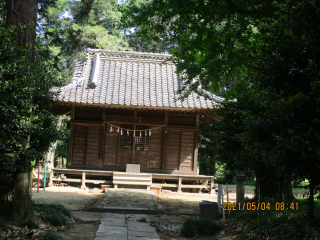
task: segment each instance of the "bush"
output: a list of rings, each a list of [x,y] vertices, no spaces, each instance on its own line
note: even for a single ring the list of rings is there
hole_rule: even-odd
[[[218,233],[220,229],[220,225],[215,221],[202,219],[187,219],[183,224],[182,228],[181,229],[181,234],[186,237],[206,236],[212,236]]]
[[[40,213],[51,214],[58,214],[63,215],[69,218],[71,217],[71,211],[63,206],[64,205],[58,204],[34,204],[34,210]]]
[[[42,240],[64,240],[64,237],[60,235],[55,232],[46,232],[45,234],[41,235],[39,239]]]
[[[38,229],[39,227],[39,223],[32,219],[28,219],[25,224],[25,227],[26,225],[28,229]]]
[[[67,224],[68,220],[66,217],[60,214],[42,214],[41,213],[40,218],[54,226],[59,227],[57,226],[62,226]]]
[[[6,230],[8,226],[8,222],[2,215],[0,218],[0,228],[3,228],[1,229]]]
[[[54,226],[61,226],[67,224],[68,220],[71,216],[71,211],[60,204],[34,204],[34,208],[36,212],[40,213],[40,218]]]

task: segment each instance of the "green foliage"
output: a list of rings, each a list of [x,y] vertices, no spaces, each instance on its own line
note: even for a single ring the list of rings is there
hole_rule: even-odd
[[[28,229],[38,229],[39,227],[39,223],[36,221],[32,219],[28,219],[25,224],[25,227],[26,225]]]
[[[168,45],[172,54],[176,57],[176,61],[178,68],[178,72],[183,72],[182,79],[188,83],[188,87],[182,90],[186,95],[192,91],[196,91],[200,83],[205,89],[223,90],[225,88],[231,88],[235,82],[241,82],[243,77],[252,71],[255,61],[247,47],[255,46],[256,41],[260,36],[257,27],[261,18],[270,15],[273,9],[270,1],[227,1],[212,1],[190,0],[183,1],[175,0],[166,1],[156,0],[140,1],[132,0],[127,2],[126,6],[122,11],[122,22],[130,27],[135,27],[135,35],[147,38],[148,40],[158,42],[159,45]],[[192,81],[196,76],[199,81]]]
[[[60,214],[40,214],[40,218],[46,222],[47,222],[52,225],[57,227],[65,225],[68,223],[68,219],[64,216]]]
[[[85,1],[63,0],[57,0],[54,6],[49,7],[47,12],[40,16],[39,20],[41,28],[40,35],[44,44],[50,46],[50,54],[52,58],[52,63],[64,79],[65,83],[69,83],[74,69],[74,60],[85,57],[85,50],[88,48],[98,48],[110,50],[128,50],[128,44],[123,40],[123,36],[118,29],[118,24],[120,13],[116,8],[117,2],[113,0],[95,0]]]
[[[201,219],[188,219],[186,220],[185,220],[181,229],[181,234],[186,237],[208,236],[212,236],[216,234],[220,231],[221,227],[220,226],[216,221]]]
[[[57,141],[57,145],[55,151],[55,157],[56,159],[61,158],[68,158],[69,142],[69,135],[65,135]],[[67,126],[70,120],[70,117],[66,116],[64,116],[63,115],[60,129],[67,132],[69,131]]]
[[[60,80],[56,78],[57,73],[48,62],[43,53],[43,48],[38,44],[31,46],[15,46],[15,40],[21,33],[25,27],[12,27],[8,28],[0,28],[0,105],[1,113],[0,124],[2,133],[0,137],[0,188],[2,195],[18,181],[17,174],[31,171],[31,161],[41,161],[44,153],[47,149],[50,143],[54,141],[58,136],[64,134],[60,131],[57,131],[55,124],[56,119],[48,111],[49,107],[54,95],[49,92],[52,87],[60,84]],[[35,52],[35,58],[32,64],[27,63],[31,52]],[[26,145],[28,141],[28,136],[30,136],[30,142]]]
[[[58,204],[35,204],[33,205],[36,212],[46,214],[57,214],[65,216],[69,218],[71,217],[71,211],[63,206],[64,205]]]
[[[264,199],[260,202],[270,203],[270,210],[261,210],[250,211],[246,210],[236,211],[232,211],[231,219],[234,224],[240,224],[244,226],[245,230],[251,237],[251,239],[264,239],[268,238],[287,239],[299,239],[312,237],[312,227],[319,227],[319,219],[320,205],[318,201],[316,205],[315,211],[317,218],[311,221],[307,218],[308,206],[308,202],[304,200],[294,201],[298,203],[298,210],[287,209],[283,210],[276,210],[275,206],[276,202],[269,199]],[[290,207],[291,202],[288,202]]]
[[[0,227],[2,230],[6,230],[8,226],[8,221],[4,216],[0,216]]]
[[[47,232],[43,234],[39,237],[39,240],[64,240],[65,238],[57,233],[55,232]]]
[[[54,226],[62,226],[67,224],[68,220],[71,216],[71,211],[60,204],[34,204],[34,209],[39,215],[41,219],[49,223]]]

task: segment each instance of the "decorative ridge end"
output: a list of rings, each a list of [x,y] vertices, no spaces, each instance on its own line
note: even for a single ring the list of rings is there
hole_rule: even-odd
[[[92,69],[91,82],[89,87],[91,88],[95,88],[97,83],[98,77],[100,66],[100,54],[98,53],[96,53],[94,57]]]
[[[174,57],[170,54],[163,54],[157,53],[143,52],[123,51],[108,50],[98,49],[92,49],[88,48],[87,51],[87,55],[94,55],[98,52],[101,56],[114,57],[133,58],[152,59],[156,59],[163,60],[168,59]]]

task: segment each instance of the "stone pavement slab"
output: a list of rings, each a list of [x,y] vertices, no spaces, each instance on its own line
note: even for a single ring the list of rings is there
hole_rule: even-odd
[[[105,194],[103,195],[91,209],[93,211],[111,212],[126,213],[160,213],[163,211],[159,205],[156,197],[154,191],[139,189],[107,189]]]
[[[128,239],[126,235],[116,235],[110,236],[110,235],[108,236],[99,236],[94,239],[97,240],[126,240]]]
[[[143,232],[129,231],[128,233],[128,237],[136,237],[134,238],[141,237],[146,237],[155,238],[159,238],[159,236],[158,236],[156,231],[152,232]]]
[[[97,232],[95,240],[122,240],[137,239],[142,240],[146,239],[149,240],[158,240],[160,239],[154,227],[150,225],[150,217],[145,214],[122,214],[112,213],[106,212],[108,213],[101,213],[101,223]]]
[[[76,211],[72,211],[72,216],[77,218],[83,221],[100,221],[101,217],[101,213],[99,212],[84,212]]]
[[[136,237],[130,236],[129,235],[128,240],[138,240],[136,239],[143,240],[160,240],[160,238],[159,237],[155,238],[151,237]]]
[[[150,219],[149,215],[145,214],[126,214],[127,221],[136,222],[146,222],[150,223]]]
[[[101,224],[105,225],[114,226],[126,227],[127,225],[125,221],[125,219],[109,218],[102,218],[101,220]]]
[[[102,212],[104,213],[101,213],[101,218],[114,218],[121,219],[125,219],[125,215],[124,214],[114,213],[106,212],[107,213]]]
[[[129,222],[127,223],[128,231],[143,232],[149,232],[151,233],[155,231],[155,228],[148,223],[133,222]]]

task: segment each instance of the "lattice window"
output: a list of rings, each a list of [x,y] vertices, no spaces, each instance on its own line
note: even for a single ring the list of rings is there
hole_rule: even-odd
[[[148,150],[149,130],[146,135],[146,129],[149,129],[149,126],[136,126],[136,130],[137,130],[135,134],[135,150]],[[141,135],[140,137],[140,132],[139,130],[141,130]]]
[[[129,131],[129,135],[128,135],[126,130],[123,130],[123,134],[121,135],[120,136],[120,149],[132,150],[133,148],[133,132],[131,131]],[[134,125],[121,125],[121,128],[127,129],[134,130]]]

